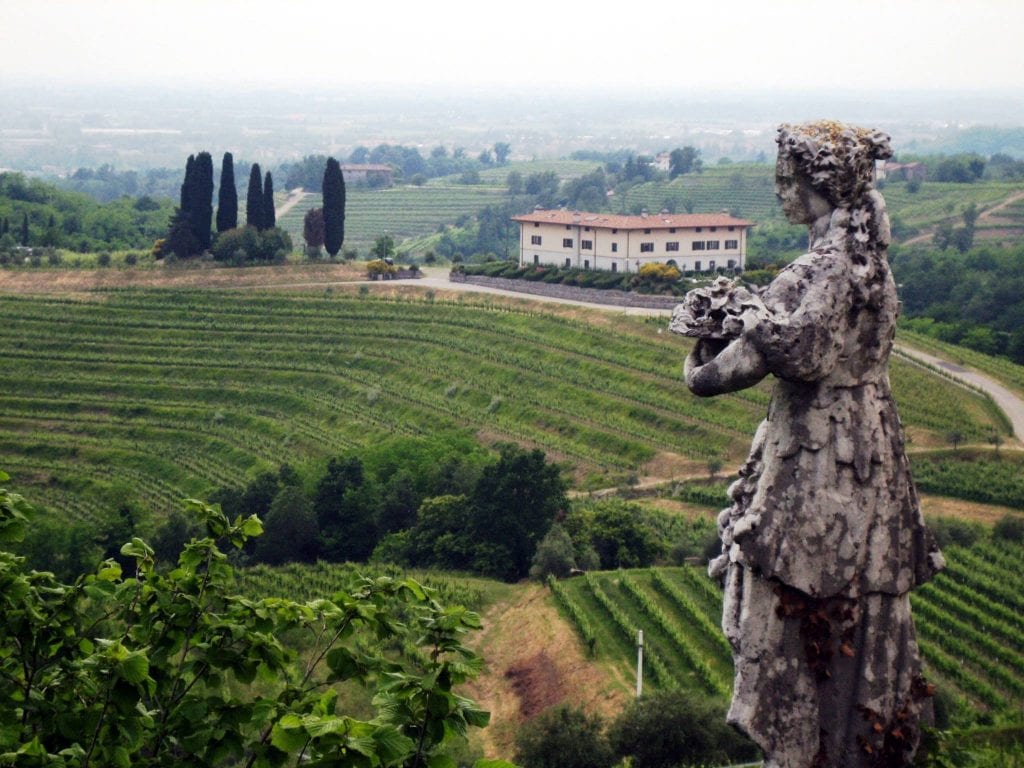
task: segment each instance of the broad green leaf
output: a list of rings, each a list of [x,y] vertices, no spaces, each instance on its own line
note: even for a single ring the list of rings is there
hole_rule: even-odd
[[[285,752],[290,753],[302,748],[309,738],[302,726],[302,721],[296,714],[286,714],[278,723],[273,726],[271,734],[271,745]]]
[[[477,761],[473,764],[473,768],[520,768],[514,764],[504,760],[498,759],[489,760],[487,759],[482,759]]]
[[[148,678],[149,670],[149,661],[145,654],[141,651],[130,652],[120,663],[118,670],[122,679],[131,684],[137,684],[142,682]]]
[[[402,734],[395,728],[390,726],[382,726],[377,728],[372,736],[377,744],[377,752],[383,763],[387,765],[398,763],[415,750],[415,742]]]
[[[346,680],[360,675],[364,671],[352,652],[343,647],[333,648],[327,655],[326,660],[327,664],[334,676],[339,680]]]
[[[132,540],[121,547],[120,552],[123,556],[133,558],[139,560],[149,559],[153,555],[153,551],[145,541],[138,537],[133,537]]]

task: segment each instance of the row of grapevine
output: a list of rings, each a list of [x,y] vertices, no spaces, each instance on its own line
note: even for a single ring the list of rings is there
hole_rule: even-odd
[[[669,638],[677,652],[683,657],[696,674],[708,691],[725,697],[732,688],[719,677],[674,622],[669,619],[665,614],[625,572],[619,576],[619,582],[624,589],[635,601],[647,618],[653,621]]]
[[[590,591],[604,609],[616,627],[627,641],[635,641],[638,636],[639,628],[631,622],[615,601],[608,596],[592,574],[588,573],[585,577],[585,582]],[[656,684],[664,688],[676,688],[680,687],[674,675],[670,672],[658,653],[648,642],[645,646],[644,653],[644,659],[650,670],[650,676]]]
[[[597,639],[589,620],[581,606],[570,596],[568,592],[553,575],[549,575],[547,583],[558,603],[566,612],[588,651],[589,656],[595,654]]]
[[[662,572],[655,570],[652,574],[652,583],[655,589],[668,598],[681,614],[685,621],[698,629],[715,644],[724,657],[728,657],[732,652],[728,642],[718,625],[712,622],[708,617],[687,595],[668,580]],[[691,577],[690,569],[682,569]]]

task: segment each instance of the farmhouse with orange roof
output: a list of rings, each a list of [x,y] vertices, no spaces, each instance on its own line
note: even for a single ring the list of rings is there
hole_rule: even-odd
[[[605,270],[615,272],[636,272],[645,263],[673,261],[680,270],[702,272],[721,269],[740,270],[744,268],[748,231],[755,223],[726,214],[660,214],[621,215],[560,210],[537,209],[530,213],[511,218],[520,225],[520,265],[546,265],[571,268]]]

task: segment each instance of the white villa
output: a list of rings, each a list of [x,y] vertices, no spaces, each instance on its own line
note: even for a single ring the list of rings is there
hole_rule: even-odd
[[[512,217],[520,226],[520,266],[531,264],[636,273],[643,264],[654,262],[665,263],[673,261],[680,270],[702,272],[725,268],[742,270],[744,266],[748,231],[755,223],[725,214],[660,214],[622,215],[539,209],[531,213]]]

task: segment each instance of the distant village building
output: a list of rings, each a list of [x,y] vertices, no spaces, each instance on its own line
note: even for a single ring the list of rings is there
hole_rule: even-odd
[[[918,162],[905,163],[885,162],[876,168],[876,179],[883,180],[889,179],[893,180],[916,181],[922,182],[926,180],[927,172],[926,166],[922,163]]]
[[[393,170],[391,166],[383,164],[342,164],[341,169],[346,183],[367,184],[374,186],[391,186],[393,179]]]
[[[644,264],[673,262],[680,270],[700,272],[722,269],[744,270],[748,231],[755,223],[726,214],[688,214],[622,215],[539,209],[529,214],[512,217],[520,226],[520,265],[547,265],[571,268],[604,270],[614,272],[636,272]]]
[[[671,157],[669,152],[659,152],[656,156],[652,166],[658,170],[668,173],[670,169],[670,159]]]

